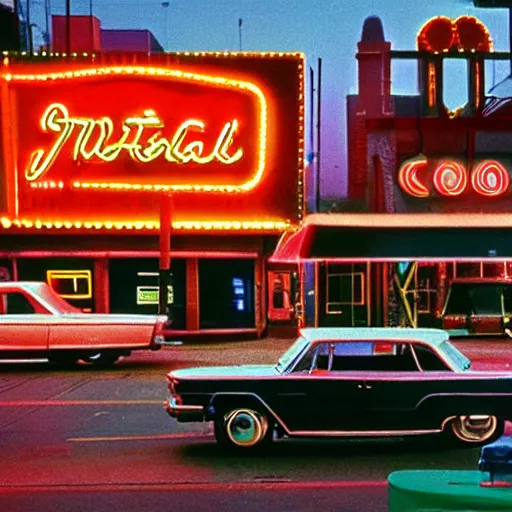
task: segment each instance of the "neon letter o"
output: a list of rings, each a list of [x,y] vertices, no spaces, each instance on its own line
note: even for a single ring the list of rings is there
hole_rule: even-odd
[[[478,193],[484,196],[493,197],[501,195],[509,189],[510,183],[510,175],[503,165],[496,161],[486,160],[479,163],[473,171],[471,175],[471,180],[472,188]]]
[[[464,166],[454,161],[442,161],[436,168],[434,172],[433,179],[434,186],[438,193],[444,196],[458,196],[464,192],[468,183],[468,177]]]

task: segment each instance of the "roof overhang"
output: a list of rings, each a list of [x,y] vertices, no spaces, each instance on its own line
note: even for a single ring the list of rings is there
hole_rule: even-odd
[[[270,259],[270,263],[298,263],[304,260],[336,260],[359,261],[377,260],[388,261],[400,261],[413,259],[442,260],[495,260],[512,259],[512,214],[468,214],[464,213],[448,214],[365,214],[351,214],[313,214],[308,216],[298,230],[285,233],[281,238],[274,253]]]

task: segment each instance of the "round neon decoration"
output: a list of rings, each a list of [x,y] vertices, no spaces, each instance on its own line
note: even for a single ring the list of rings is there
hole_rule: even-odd
[[[472,188],[482,195],[490,197],[498,196],[506,192],[510,186],[510,176],[508,172],[499,162],[493,161],[484,161],[477,165],[471,175],[471,180]]]
[[[464,192],[468,183],[468,178],[465,168],[457,162],[453,161],[442,161],[435,169],[433,177],[433,184],[438,193],[444,196],[458,196]]]
[[[459,196],[469,189],[484,197],[497,197],[502,195],[510,189],[510,176],[507,170],[500,162],[493,160],[485,160],[477,163],[470,174],[463,164],[452,160],[443,160],[437,164],[432,175],[432,181],[433,189],[440,195],[446,197],[454,197]],[[427,183],[427,175],[426,171],[428,164],[427,157],[419,156],[403,162],[398,172],[398,183],[402,190],[413,197],[426,198],[432,195]]]
[[[422,26],[417,35],[417,46],[418,50],[436,54],[449,52],[466,51],[475,51],[489,52],[493,50],[493,42],[488,29],[478,18],[471,16],[463,15],[456,19],[452,19],[445,16],[437,16],[430,19]]]

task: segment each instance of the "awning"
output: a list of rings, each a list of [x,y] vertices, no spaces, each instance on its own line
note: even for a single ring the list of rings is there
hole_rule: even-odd
[[[284,233],[280,239],[273,255],[269,260],[270,263],[298,263],[301,259],[309,257],[309,241],[313,232],[316,227],[305,224],[298,231],[289,231]]]
[[[329,259],[344,260],[378,260],[437,259],[441,260],[482,259],[497,259],[512,258],[512,214],[377,214],[334,214],[314,214],[307,217],[302,225],[297,231],[284,234],[269,262],[275,263],[297,263],[302,260],[312,259],[323,260]]]

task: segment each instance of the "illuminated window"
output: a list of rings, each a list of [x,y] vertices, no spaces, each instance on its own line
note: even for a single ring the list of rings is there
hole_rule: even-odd
[[[159,286],[137,286],[136,290],[137,298],[137,305],[159,305]],[[168,289],[167,304],[174,304],[173,285],[168,285]]]
[[[47,270],[47,282],[52,289],[61,297],[65,299],[83,300],[92,299],[92,278],[90,270]]]
[[[341,306],[348,305],[365,305],[364,290],[364,275],[361,271],[356,273],[343,273],[327,274],[327,291],[326,314],[341,314],[342,310]]]

